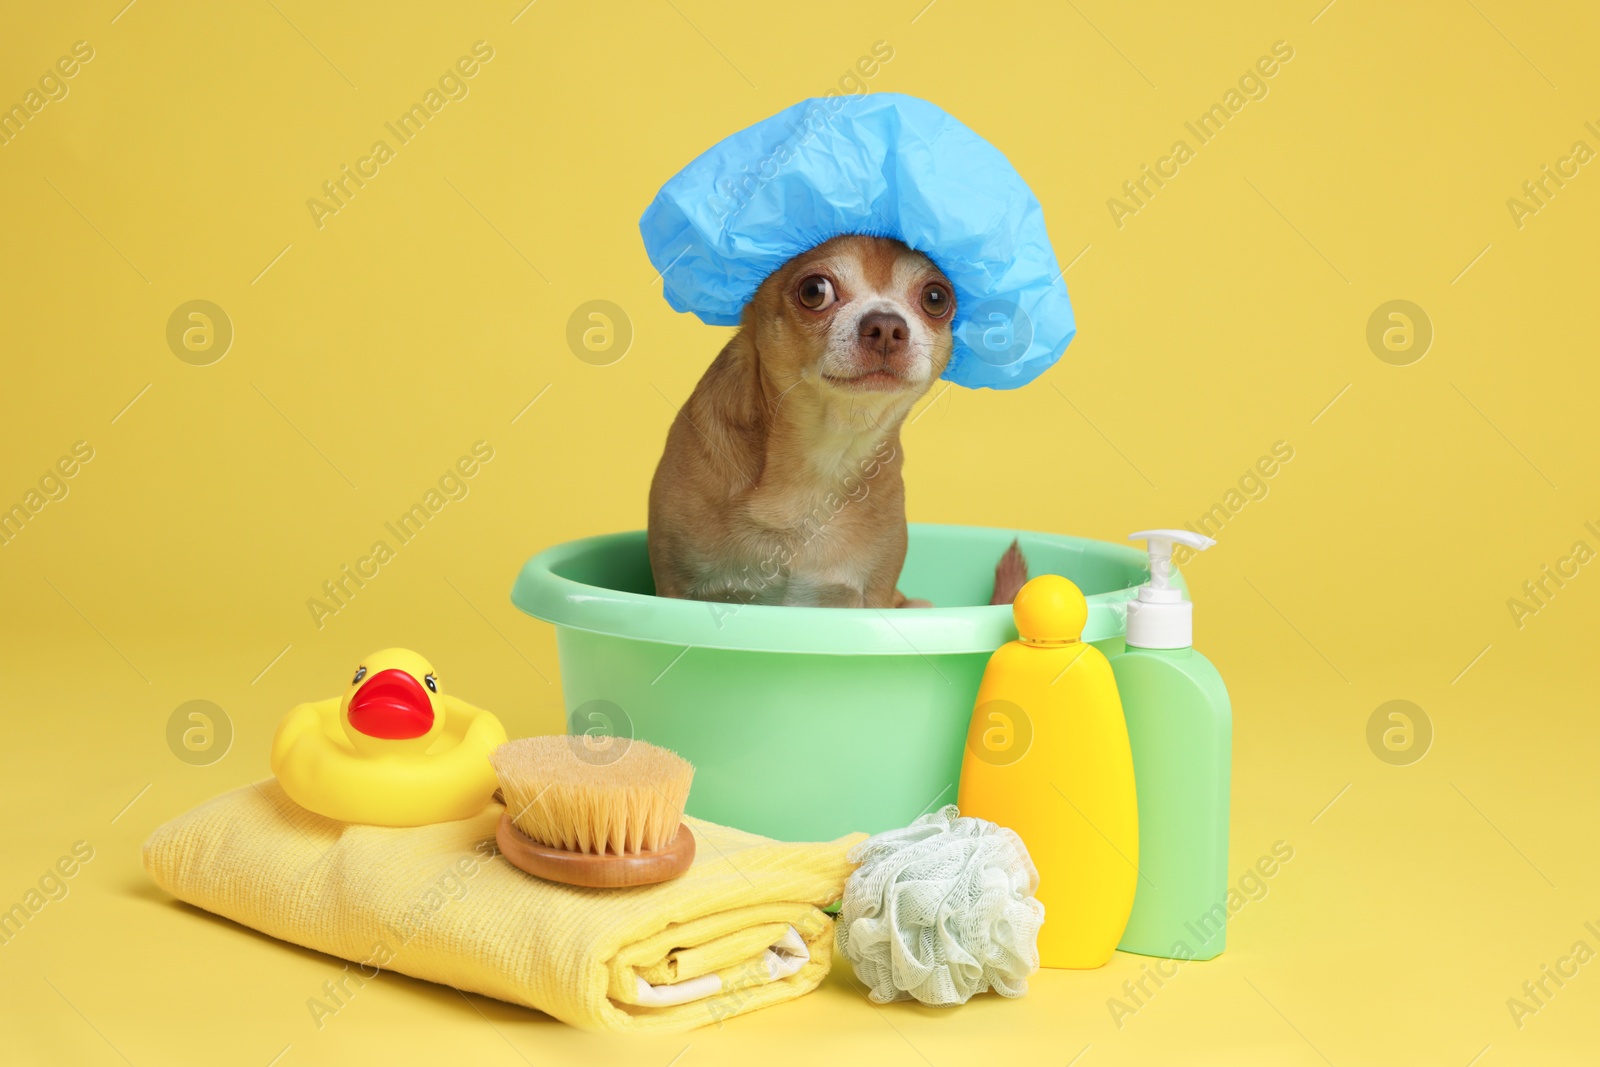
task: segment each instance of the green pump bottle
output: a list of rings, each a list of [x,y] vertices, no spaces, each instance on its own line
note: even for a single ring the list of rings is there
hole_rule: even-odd
[[[1134,764],[1138,810],[1140,871],[1132,912],[1118,948],[1133,953],[1179,959],[1211,959],[1224,950],[1227,915],[1227,874],[1232,722],[1229,696],[1218,670],[1192,646],[1192,606],[1170,582],[1174,541],[1201,551],[1215,543],[1211,538],[1184,530],[1149,530],[1131,534],[1129,539],[1148,541],[1151,579],[1128,605],[1126,650],[1110,660],[1123,705]]]

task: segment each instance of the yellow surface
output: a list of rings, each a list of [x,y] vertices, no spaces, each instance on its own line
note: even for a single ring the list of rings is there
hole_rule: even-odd
[[[978,690],[961,770],[957,805],[965,815],[987,819],[1016,831],[1026,844],[1040,878],[1037,897],[1045,906],[1046,922],[1038,937],[1039,960],[1046,968],[1098,968],[1108,962],[1121,939],[1134,903],[1139,857],[1138,814],[1133,762],[1121,700],[1109,663],[1099,649],[1078,640],[1088,613],[1084,596],[1074,583],[1058,575],[1040,575],[1025,584],[1015,599],[1014,614],[1021,639],[1006,643],[991,656]]]
[[[542,1010],[584,1030],[671,1034],[696,1029],[805,995],[827,975],[832,957],[832,921],[821,909],[839,898],[852,867],[846,856],[863,834],[828,843],[785,843],[691,819],[697,846],[694,865],[669,882],[618,891],[598,891],[534,879],[495,854],[495,831],[504,810],[498,803],[464,820],[400,829],[341,823],[298,808],[272,778],[227,793],[160,826],[144,849],[144,865],[159,886],[179,899],[276,937],[350,961],[334,988],[307,1005],[321,1027],[353,1005],[365,987],[395,972]],[[714,975],[715,993],[674,1006],[641,1006],[640,981],[663,987]],[[807,943],[806,960],[775,981],[763,957],[791,929]]]
[[[704,0],[608,5],[502,3],[365,9],[300,1],[193,5],[10,5],[0,37],[0,101],[10,104],[83,39],[95,55],[0,153],[5,212],[0,503],[21,502],[63,456],[74,473],[0,554],[0,790],[6,810],[0,901],[23,901],[60,859],[75,874],[0,952],[6,1062],[268,1064],[464,1061],[489,1064],[936,1063],[1140,1064],[1592,1063],[1600,1016],[1600,964],[1588,962],[1518,1027],[1506,1003],[1600,928],[1594,659],[1600,612],[1594,303],[1600,172],[1588,161],[1531,215],[1506,205],[1581,142],[1600,150],[1599,16],[1589,4],[1440,3],[1040,4],[1038,12],[956,0],[773,6],[758,19]],[[955,1011],[870,1006],[840,970],[813,996],[685,1037],[619,1044],[518,1009],[389,975],[318,1031],[305,1005],[341,965],[171,903],[139,870],[138,849],[153,826],[210,796],[262,777],[275,724],[377,646],[424,647],[461,697],[498,713],[513,737],[559,725],[553,634],[506,603],[517,565],[552,541],[644,525],[647,484],[671,418],[726,334],[669,311],[637,239],[635,220],[662,181],[715,139],[846,78],[880,40],[894,52],[863,85],[939,100],[1005,151],[1041,197],[1082,327],[1062,366],[1015,394],[937,391],[905,435],[910,516],[1111,538],[1229,508],[1217,546],[1190,564],[1197,644],[1228,679],[1236,717],[1231,870],[1245,888],[1222,958],[1186,965],[1117,1023],[1108,1004],[1150,961],[1120,954],[1103,971],[1043,973],[1020,1002],[987,997]],[[467,87],[318,230],[306,204],[482,39],[495,49]],[[191,299],[224,307],[234,329],[225,359],[193,367],[167,347],[168,318]],[[1424,359],[1396,367],[1367,347],[1368,318],[1397,298],[1425,308],[1434,335]],[[627,310],[632,347],[610,366],[576,359],[566,341],[572,311],[600,298]],[[220,705],[233,729],[225,758],[195,767],[168,749],[167,719],[191,699]],[[1427,714],[1432,748],[1409,767],[1382,762],[1367,743],[1368,719],[1398,698]],[[1295,53],[1208,144],[1185,130],[1280,41]],[[1118,229],[1106,202],[1183,137],[1194,156]],[[392,554],[319,629],[306,603],[384,539]],[[433,490],[443,507],[404,543],[386,529]],[[439,486],[479,441],[490,458]]]

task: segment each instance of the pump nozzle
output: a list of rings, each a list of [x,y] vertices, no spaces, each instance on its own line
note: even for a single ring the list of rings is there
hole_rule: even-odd
[[[1130,534],[1128,540],[1147,540],[1151,579],[1139,588],[1137,600],[1129,602],[1127,618],[1127,644],[1132,647],[1159,649],[1186,648],[1192,646],[1192,603],[1183,600],[1180,590],[1171,586],[1173,567],[1171,559],[1173,543],[1180,543],[1196,550],[1203,550],[1216,544],[1212,538],[1188,530],[1154,529]]]

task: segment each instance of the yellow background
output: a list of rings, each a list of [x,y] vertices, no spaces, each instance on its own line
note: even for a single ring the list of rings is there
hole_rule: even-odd
[[[1594,327],[1600,174],[1591,162],[1519,229],[1505,202],[1600,124],[1596,13],[1583,4],[1333,2],[1005,7],[954,0],[773,5],[759,17],[732,3],[332,5],[286,0],[218,4],[115,1],[11,8],[0,36],[0,103],[16,101],[82,39],[96,54],[0,153],[5,232],[0,502],[9,508],[79,439],[96,455],[0,554],[3,849],[0,902],[9,906],[79,839],[96,855],[0,954],[6,1062],[311,1064],[348,1062],[767,1063],[1538,1063],[1592,1063],[1600,1014],[1600,963],[1590,963],[1519,1029],[1505,1003],[1600,924],[1595,663],[1600,566],[1590,563],[1519,629],[1506,602],[1581,539],[1600,549]],[[1081,324],[1064,361],[1018,393],[941,391],[905,433],[910,517],[1104,537],[1198,518],[1280,439],[1295,456],[1190,567],[1200,643],[1230,682],[1236,723],[1232,869],[1242,872],[1281,839],[1295,855],[1234,920],[1224,957],[1186,967],[1118,1028],[1106,1003],[1145,961],[1122,955],[1097,973],[1042,973],[1019,1003],[987,997],[954,1011],[868,1005],[843,969],[803,1001],[679,1038],[627,1043],[578,1033],[536,1014],[388,974],[318,1031],[304,1005],[340,965],[170,902],[144,879],[137,852],[152,826],[213,794],[264,775],[269,732],[292,703],[337,692],[360,654],[393,643],[425,650],[458,693],[499,712],[513,736],[560,727],[553,631],[511,607],[506,590],[523,559],[558,540],[644,525],[646,487],[670,418],[726,335],[666,307],[635,226],[659,184],[718,138],[837,83],[880,40],[895,54],[865,85],[936,100],[1004,150],[1041,198]],[[479,439],[496,451],[470,488],[320,630],[304,604]],[[479,39],[495,49],[469,88],[319,230],[305,205]],[[1106,204],[1280,39],[1295,58],[1137,214],[1115,227]],[[193,768],[167,750],[167,717],[191,698],[219,703],[236,730],[224,759]],[[166,347],[167,317],[193,298],[225,308],[236,337],[220,363],[188,366]],[[593,367],[567,349],[568,315],[593,298],[623,306],[636,336],[619,363]],[[1425,308],[1436,337],[1419,363],[1392,367],[1367,348],[1367,318],[1392,298]],[[1368,750],[1367,719],[1391,698],[1419,704],[1436,734],[1422,761],[1393,767]]]

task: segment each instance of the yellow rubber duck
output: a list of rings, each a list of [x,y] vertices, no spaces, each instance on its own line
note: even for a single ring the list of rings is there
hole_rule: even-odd
[[[271,767],[286,793],[304,808],[339,821],[387,826],[416,826],[462,819],[478,813],[491,799],[499,783],[488,757],[508,736],[495,716],[442,692],[437,674],[427,660],[411,650],[391,648],[368,655],[358,666],[344,696],[296,706],[280,723],[271,748]]]

